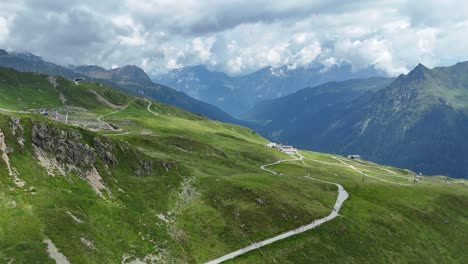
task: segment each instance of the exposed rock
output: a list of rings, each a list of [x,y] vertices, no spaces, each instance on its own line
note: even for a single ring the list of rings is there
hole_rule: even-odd
[[[51,154],[55,157],[58,162],[83,167],[91,167],[96,160],[96,153],[94,149],[85,144],[72,141],[81,139],[80,134],[74,131],[65,131],[55,127],[42,123],[34,123],[32,129],[32,141],[35,146]]]
[[[116,149],[122,152],[129,157],[130,163],[134,173],[138,176],[142,176],[149,175],[154,172],[156,166],[166,171],[173,169],[178,169],[178,162],[171,160],[160,160],[156,161],[151,159],[124,143],[116,143],[109,138],[94,137],[91,142],[91,146],[85,143],[87,138],[83,138],[79,132],[72,130],[64,130],[49,124],[40,122],[33,122],[31,131],[33,148],[40,164],[44,167],[49,175],[67,175],[67,172],[73,171],[83,179],[87,181],[97,194],[104,198],[103,191],[111,195],[110,191],[106,186],[99,172],[96,168],[96,161],[99,159],[105,163],[105,172],[110,175],[111,171],[109,167],[118,165],[119,161],[115,153]]]
[[[171,169],[177,169],[178,167],[178,165],[176,161],[172,160],[159,160],[158,162],[160,166],[162,166],[167,171],[169,171]]]
[[[102,159],[106,164],[111,165],[117,165],[118,161],[115,155],[114,154],[114,149],[113,151],[114,146],[112,143],[99,138],[95,138],[93,144],[93,146],[97,153],[98,157]]]
[[[69,264],[69,262],[67,258],[61,253],[55,245],[50,239],[47,239],[43,241],[47,244],[47,251],[49,255],[52,259],[54,259],[57,264]]]
[[[19,188],[23,188],[25,184],[25,182],[19,178],[19,174],[17,170],[13,167],[11,166],[8,154],[10,149],[7,145],[6,142],[5,136],[2,130],[0,130],[0,151],[2,152],[2,156],[1,156],[4,162],[6,163],[8,171],[10,176],[13,177],[14,182]]]
[[[93,167],[91,170],[87,171],[84,177],[86,180],[97,194],[103,198],[104,198],[102,191],[106,191],[109,195],[111,194],[110,190],[105,186],[102,178],[97,170]]]
[[[153,169],[153,161],[149,160],[143,160],[139,161],[139,167],[138,165],[136,169],[135,172],[138,176],[141,176],[146,175],[151,173]]]
[[[184,231],[178,227],[175,223],[177,218],[190,204],[194,200],[199,198],[201,194],[194,186],[195,178],[185,178],[181,184],[181,189],[178,195],[176,203],[172,212],[167,212],[168,218],[168,228],[170,232],[171,237],[179,243],[184,245],[187,241],[187,237]]]
[[[24,149],[24,141],[23,132],[24,132],[23,128],[20,123],[20,118],[10,117],[10,126],[12,130],[13,135],[15,135],[18,143],[20,145],[21,149]]]
[[[78,223],[82,223],[83,221],[77,217],[72,213],[69,211],[65,212],[68,214],[66,215],[69,215],[74,221]]]
[[[63,105],[66,105],[67,101],[67,100],[63,93],[62,93],[57,89],[58,85],[57,78],[54,76],[49,76],[47,79],[51,84],[54,88],[55,89],[59,92],[59,97]]]
[[[83,244],[89,248],[94,250],[95,249],[96,249],[93,242],[90,240],[84,237],[81,237],[80,240]]]
[[[102,193],[104,190],[109,194],[111,193],[106,187],[99,173],[94,165],[97,159],[97,154],[95,149],[86,144],[74,141],[81,139],[81,135],[75,131],[65,131],[55,127],[42,123],[34,123],[32,127],[32,141],[38,159],[40,163],[47,171],[49,175],[54,175],[58,173],[65,176],[67,171],[73,171],[86,180],[99,196],[104,197]]]
[[[164,252],[156,252],[159,254],[150,254],[146,255],[143,259],[136,257],[132,256],[129,254],[123,254],[121,264],[140,264],[161,263],[168,263],[168,261],[166,261],[167,256],[165,256]],[[157,250],[160,251],[162,250]]]
[[[43,150],[34,146],[34,149],[35,153],[40,165],[44,168],[49,176],[62,175],[62,176],[66,175],[65,169],[63,165],[59,164],[55,157],[47,155]]]
[[[94,90],[90,90],[90,92],[91,92],[95,95],[97,100],[102,103],[114,109],[121,109],[125,106],[116,105],[112,103],[102,96],[95,91]]]
[[[156,214],[157,218],[162,221],[166,223],[169,223],[169,221],[163,213],[159,213],[161,214]]]

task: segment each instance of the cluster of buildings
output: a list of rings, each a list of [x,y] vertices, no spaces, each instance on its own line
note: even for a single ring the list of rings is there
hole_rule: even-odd
[[[286,145],[279,144],[277,143],[271,142],[266,145],[266,146],[270,148],[274,148],[284,153],[289,154],[296,154],[294,147]],[[360,155],[348,155],[347,158],[349,159],[356,160],[360,160],[362,159]]]
[[[272,148],[274,148],[278,150],[287,154],[295,154],[295,151],[294,147],[286,145],[285,145],[274,143],[270,142],[272,143],[267,144],[267,147]]]
[[[60,120],[62,116],[61,115],[58,111],[58,110],[53,109],[39,108],[37,109],[30,109],[30,112],[33,113],[42,115],[50,118],[54,120],[58,121]]]

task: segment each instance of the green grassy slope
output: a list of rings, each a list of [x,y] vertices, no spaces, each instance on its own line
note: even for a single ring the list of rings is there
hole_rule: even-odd
[[[0,129],[4,133],[10,165],[18,171],[17,177],[26,183],[22,188],[16,185],[4,159],[0,159],[0,262],[27,263],[53,263],[44,240],[49,238],[71,263],[127,263],[138,258],[143,262],[200,263],[211,260],[255,242],[297,227],[329,214],[337,196],[336,187],[302,178],[309,169],[312,177],[342,184],[350,194],[339,217],[313,230],[250,253],[232,261],[244,263],[305,263],[326,261],[339,263],[440,262],[464,263],[466,259],[464,235],[468,227],[466,211],[468,194],[464,181],[449,181],[450,185],[422,175],[422,180],[413,186],[414,175],[411,171],[337,158],[369,174],[362,183],[362,175],[328,154],[301,152],[307,159],[282,163],[268,168],[283,173],[279,176],[261,170],[259,166],[291,157],[265,146],[266,140],[248,128],[216,122],[164,104],[153,102],[150,109],[158,115],[148,112],[148,101],[131,97],[99,84],[79,84],[60,79],[55,89],[45,76],[2,70],[0,76],[0,105],[4,108],[23,111],[33,108],[52,108],[61,114],[56,122],[40,115],[0,111]],[[62,141],[42,147],[47,154],[61,157],[63,143],[72,148],[78,145],[98,152],[95,162],[87,162],[74,152],[65,149],[67,159],[57,161],[72,170],[64,175],[50,176],[38,160],[38,128],[46,127],[49,134],[68,136]],[[102,197],[93,189],[85,174],[73,169],[74,161],[84,173],[95,167],[110,194],[102,189]],[[22,129],[12,127],[12,117],[19,118]],[[113,130],[97,121],[98,116],[105,123],[120,128]],[[69,111],[69,125],[63,124],[63,115]],[[11,104],[20,98],[23,104]],[[11,86],[8,78],[18,81]]]

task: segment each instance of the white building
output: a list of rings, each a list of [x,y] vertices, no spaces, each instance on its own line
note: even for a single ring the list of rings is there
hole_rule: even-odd
[[[359,155],[348,155],[347,158],[350,159],[357,160],[361,160],[361,156]]]
[[[290,146],[281,146],[277,147],[278,150],[282,152],[290,154],[290,153],[294,153],[295,152],[294,147]]]

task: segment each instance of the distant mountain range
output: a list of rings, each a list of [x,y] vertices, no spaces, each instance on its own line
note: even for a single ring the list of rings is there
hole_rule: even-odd
[[[69,79],[73,78],[82,77],[81,75],[65,67],[52,63],[43,60],[42,58],[31,53],[23,53],[13,52],[9,53],[1,48],[0,50],[0,66],[14,69],[18,71],[25,72],[33,72],[40,73],[57,76],[62,76]]]
[[[169,86],[184,92],[193,97],[217,106],[223,110],[236,117],[240,117],[260,101],[282,97],[304,88],[318,85],[326,82],[360,78],[366,78],[378,76],[385,76],[385,74],[372,67],[360,70],[354,70],[351,65],[346,64],[332,66],[327,68],[323,65],[317,65],[307,68],[302,67],[293,69],[284,66],[275,68],[271,67],[267,67],[247,75],[234,77],[229,76],[225,73],[212,71],[201,65],[197,66],[190,66],[179,69],[173,70],[166,74],[160,75],[153,78],[156,82]]]
[[[468,178],[468,99],[468,62],[459,63],[453,66],[430,69],[420,64],[406,75],[401,75],[396,78],[374,77],[383,74],[372,68],[354,72],[348,64],[327,69],[320,65],[312,68],[288,69],[284,67],[275,68],[269,67],[245,76],[231,77],[221,72],[210,71],[204,66],[186,67],[155,78],[157,82],[176,87],[179,91],[156,83],[141,69],[136,66],[129,66],[108,70],[98,66],[83,66],[67,68],[46,61],[30,53],[9,53],[0,49],[0,66],[7,67],[26,72],[35,72],[71,78],[84,78],[112,86],[129,94],[152,98],[216,120],[249,126],[274,141],[312,150],[342,154],[358,154],[366,159],[429,174],[446,174],[452,177]],[[219,107],[246,121],[241,121],[222,111]],[[189,96],[190,95],[208,102],[204,102]]]
[[[10,53],[0,49],[0,66],[11,68],[24,72],[33,72],[63,77],[71,79],[76,78],[84,78],[88,80],[100,82],[119,89],[129,94],[140,96],[146,96],[161,102],[177,106],[185,110],[208,117],[212,119],[235,124],[245,124],[245,122],[238,120],[216,107],[202,101],[192,98],[184,93],[162,85],[153,82],[144,71],[136,66],[125,66],[117,69],[107,70],[98,66],[81,66],[70,69],[44,60],[40,57],[30,53]]]
[[[453,66],[430,69],[420,64],[406,75],[401,75],[394,80],[373,78],[365,80],[352,80],[336,83],[330,83],[312,88],[308,88],[286,97],[265,102],[254,108],[247,116],[262,123],[259,131],[273,140],[289,143],[302,148],[345,154],[359,154],[366,159],[431,174],[447,174],[453,177],[468,178],[468,103],[468,61]]]
[[[90,65],[92,66],[80,66],[73,69],[74,71],[101,82],[119,89],[129,94],[140,96],[146,96],[161,102],[177,106],[187,111],[205,116],[215,120],[229,123],[245,125],[246,122],[236,119],[218,108],[205,102],[192,98],[183,92],[177,91],[169,87],[155,83],[148,76],[142,69],[134,65],[130,65],[119,68],[108,70],[101,67]]]
[[[254,108],[244,115],[244,119],[264,123],[274,121],[273,125],[278,124],[277,130],[282,129],[283,124],[287,124],[294,123],[298,118],[318,112],[326,108],[330,108],[344,102],[350,102],[362,96],[382,89],[392,83],[395,79],[391,78],[374,77],[366,79],[355,79],[339,82],[330,82],[318,86],[306,88],[287,96],[272,100],[263,101],[256,104]]]

